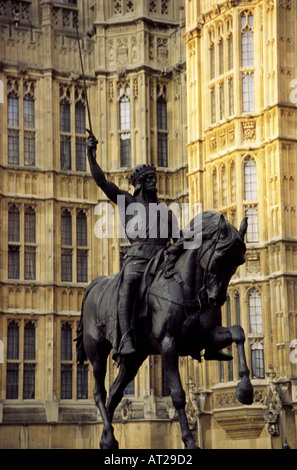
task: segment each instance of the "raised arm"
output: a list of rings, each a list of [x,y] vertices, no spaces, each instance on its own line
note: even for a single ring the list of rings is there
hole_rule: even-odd
[[[106,195],[112,202],[117,203],[117,195],[124,195],[128,199],[133,196],[127,192],[122,190],[115,184],[107,180],[102,169],[98,164],[96,160],[96,150],[98,142],[94,135],[90,134],[87,140],[87,152],[89,164],[92,176],[96,183],[102,190]]]

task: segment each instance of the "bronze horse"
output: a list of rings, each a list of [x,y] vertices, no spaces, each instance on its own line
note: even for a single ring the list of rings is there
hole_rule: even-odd
[[[106,404],[105,376],[108,355],[114,346],[114,329],[110,320],[110,299],[115,296],[115,283],[118,276],[96,278],[86,290],[82,305],[82,314],[78,330],[77,347],[79,362],[88,358],[92,365],[95,380],[94,399],[103,419],[103,429],[100,445],[102,449],[118,449],[118,443],[114,436],[112,421],[115,410],[123,396],[124,389],[135,377],[139,368],[148,355],[161,354],[169,384],[172,401],[178,413],[182,437],[186,449],[197,449],[190,430],[185,411],[185,393],[182,386],[178,368],[178,356],[190,356],[201,361],[200,352],[205,349],[205,360],[220,360],[220,350],[235,342],[238,348],[240,381],[237,386],[236,395],[239,401],[244,404],[251,404],[253,400],[253,390],[250,380],[244,349],[245,334],[239,325],[228,327],[221,326],[221,307],[225,302],[229,281],[239,265],[244,263],[245,247],[244,238],[247,228],[247,219],[243,220],[238,232],[220,213],[208,211],[196,216],[202,218],[202,223],[196,225],[202,233],[202,241],[192,248],[186,248],[186,242],[195,240],[195,218],[177,242],[169,247],[164,254],[164,260],[159,266],[143,297],[142,305],[138,304],[135,311],[143,313],[135,315],[134,328],[138,353],[119,357],[119,372],[109,391],[109,396]],[[144,312],[142,308],[144,304],[148,307]]]

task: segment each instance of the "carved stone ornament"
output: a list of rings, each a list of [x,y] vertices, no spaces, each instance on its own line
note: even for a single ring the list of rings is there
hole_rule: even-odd
[[[269,403],[269,405],[267,409],[264,414],[264,420],[267,425],[267,427],[268,431],[271,436],[279,436],[279,418],[280,416],[273,403]]]
[[[255,141],[256,139],[256,123],[253,121],[249,121],[247,122],[242,122],[243,136],[243,140],[246,141]]]

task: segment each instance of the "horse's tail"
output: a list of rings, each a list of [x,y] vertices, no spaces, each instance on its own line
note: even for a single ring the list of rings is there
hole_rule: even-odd
[[[85,292],[83,299],[81,309],[81,315],[80,320],[77,327],[76,333],[77,335],[74,341],[76,342],[76,355],[77,361],[81,366],[87,359],[87,357],[83,341],[83,310],[86,297],[86,293]]]
[[[82,302],[81,311],[81,315],[80,320],[77,327],[76,333],[77,335],[74,341],[76,342],[76,352],[77,362],[81,365],[87,360],[87,356],[84,345],[83,340],[83,317],[84,305],[87,297],[90,291],[93,286],[95,279],[87,288],[84,294]]]

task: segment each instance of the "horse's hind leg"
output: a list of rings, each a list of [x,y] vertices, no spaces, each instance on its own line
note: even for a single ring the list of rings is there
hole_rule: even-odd
[[[95,380],[94,397],[95,402],[100,412],[103,422],[103,430],[100,445],[101,449],[118,449],[118,443],[114,436],[114,431],[106,407],[106,396],[105,381],[107,360],[111,347],[107,341],[103,341],[93,346],[96,348],[97,353],[88,355],[93,367],[93,372]]]
[[[135,355],[133,354],[131,355],[122,356],[119,371],[117,376],[115,380],[111,386],[109,392],[109,396],[107,404],[107,409],[108,415],[111,421],[112,421],[115,409],[121,400],[123,396],[124,391],[127,385],[133,380],[137,373],[139,368],[147,356]]]

